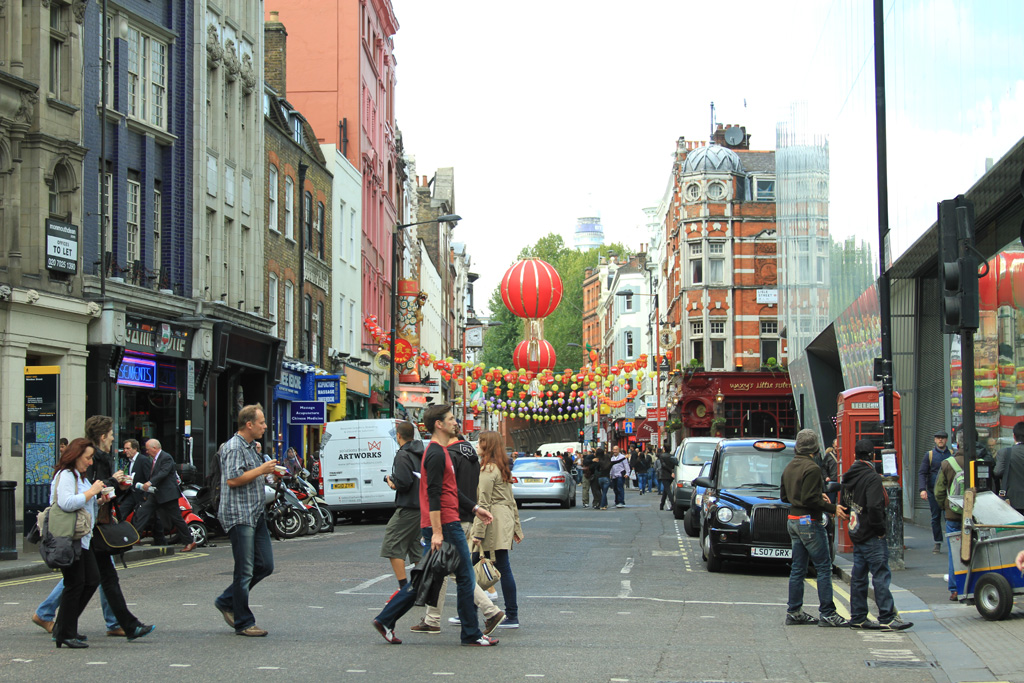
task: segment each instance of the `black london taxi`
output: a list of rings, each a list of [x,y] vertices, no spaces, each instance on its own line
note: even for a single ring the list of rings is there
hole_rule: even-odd
[[[723,561],[785,563],[791,559],[791,542],[787,529],[789,504],[781,502],[780,493],[782,472],[795,455],[795,441],[790,439],[763,438],[759,439],[733,439],[722,439],[713,455],[709,473],[694,480],[694,485],[706,488],[701,502],[700,527],[699,534],[703,557],[709,572],[720,572]],[[827,527],[830,547],[834,547],[834,520],[825,513],[821,522]]]

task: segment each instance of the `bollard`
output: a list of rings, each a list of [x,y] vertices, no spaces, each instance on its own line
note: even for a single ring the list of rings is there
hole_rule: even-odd
[[[15,526],[15,491],[18,483],[14,481],[0,481],[0,560],[17,560],[18,556]]]
[[[888,504],[886,512],[886,538],[889,556],[889,569],[894,570],[901,570],[905,568],[904,551],[904,531],[902,487],[894,484],[899,479],[887,477],[882,480],[888,499]]]

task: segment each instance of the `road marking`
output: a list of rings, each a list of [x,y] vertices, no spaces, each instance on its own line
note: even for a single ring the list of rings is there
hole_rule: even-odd
[[[634,565],[634,561],[632,557],[628,557],[624,566],[620,571],[620,573],[625,574],[630,574],[631,570]]]
[[[10,661],[16,663],[30,663],[35,660],[29,659],[15,658]]]
[[[453,676],[456,675],[452,672],[434,672],[433,675],[438,676]]]
[[[651,555],[655,557],[662,556],[681,556],[684,554],[682,550],[674,551],[670,551],[654,550]]]
[[[309,608],[314,609],[324,609],[324,607],[322,606],[308,606]]]
[[[282,667],[272,666],[261,666],[256,668],[258,669],[256,670],[278,670]]]
[[[688,551],[688,547],[686,541],[688,537],[684,538],[684,534],[680,532],[678,520],[674,520],[674,526],[679,547],[679,553],[683,558],[684,567],[686,572],[693,572]]]
[[[183,603],[182,606],[198,606],[198,604],[196,603]]]
[[[928,613],[933,610],[927,609],[921,609],[919,610],[899,610],[899,614],[909,614],[924,613]]]
[[[169,666],[173,668],[187,668],[191,667],[191,664],[170,664]]]
[[[531,521],[537,518],[536,517],[535,515],[534,517],[530,517],[520,521],[523,523]]]
[[[371,579],[351,588],[336,592],[336,594],[350,594],[362,590],[394,575],[391,573],[387,573],[379,576],[373,579]]]
[[[15,602],[5,602],[4,605],[18,605],[21,603]]]
[[[848,592],[840,586],[833,582],[833,591],[839,594],[846,599],[847,603],[852,605],[852,598]],[[875,620],[876,618],[873,613],[869,609],[866,619]],[[843,614],[844,618],[849,619],[850,614]],[[837,607],[837,612],[841,606],[842,608],[842,602]]]
[[[543,678],[546,676],[543,674],[525,674],[525,677],[532,678]]]
[[[620,678],[611,678],[610,681],[616,683],[629,683],[630,679]]]
[[[87,665],[106,665],[109,663],[105,661],[94,661],[92,662],[87,662]]]
[[[701,615],[700,618],[713,619],[717,617],[713,615]]]
[[[345,671],[347,672],[345,673],[367,673],[367,670],[358,670],[350,669]]]
[[[630,597],[632,591],[631,589],[630,580],[623,580],[620,585],[621,585],[620,591],[618,597],[621,598],[626,598]]]
[[[616,613],[618,614],[616,615],[630,615],[631,613],[632,612],[625,611],[621,611]]]

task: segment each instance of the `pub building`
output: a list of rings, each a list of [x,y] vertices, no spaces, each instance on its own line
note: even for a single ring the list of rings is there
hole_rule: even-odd
[[[797,416],[788,375],[781,372],[697,372],[684,376],[677,405],[685,436],[757,437],[795,438],[797,431]]]

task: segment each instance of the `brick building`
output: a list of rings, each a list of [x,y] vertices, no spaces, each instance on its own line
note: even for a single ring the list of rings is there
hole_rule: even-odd
[[[674,357],[680,360],[682,372],[675,375],[678,414],[688,434],[706,434],[713,428],[727,435],[795,435],[795,418],[786,375],[775,371],[785,360],[784,341],[780,339],[777,297],[774,152],[751,150],[745,127],[719,126],[710,145],[678,140],[665,217],[665,260],[661,269],[667,291],[664,314],[677,330]]]
[[[287,99],[287,30],[273,11],[265,27],[266,84],[264,98],[265,157],[267,186],[264,196],[264,209],[267,220],[264,232],[265,278],[263,284],[267,318],[274,324],[270,334],[284,342],[282,377],[289,379],[275,389],[273,409],[267,416],[279,455],[283,456],[289,446],[295,446],[300,454],[315,451],[316,430],[290,424],[288,412],[292,400],[312,399],[301,394],[312,385],[313,377],[327,366],[327,349],[333,327],[331,298],[333,221],[333,178],[309,121]],[[292,390],[296,383],[304,389],[297,393]]]

